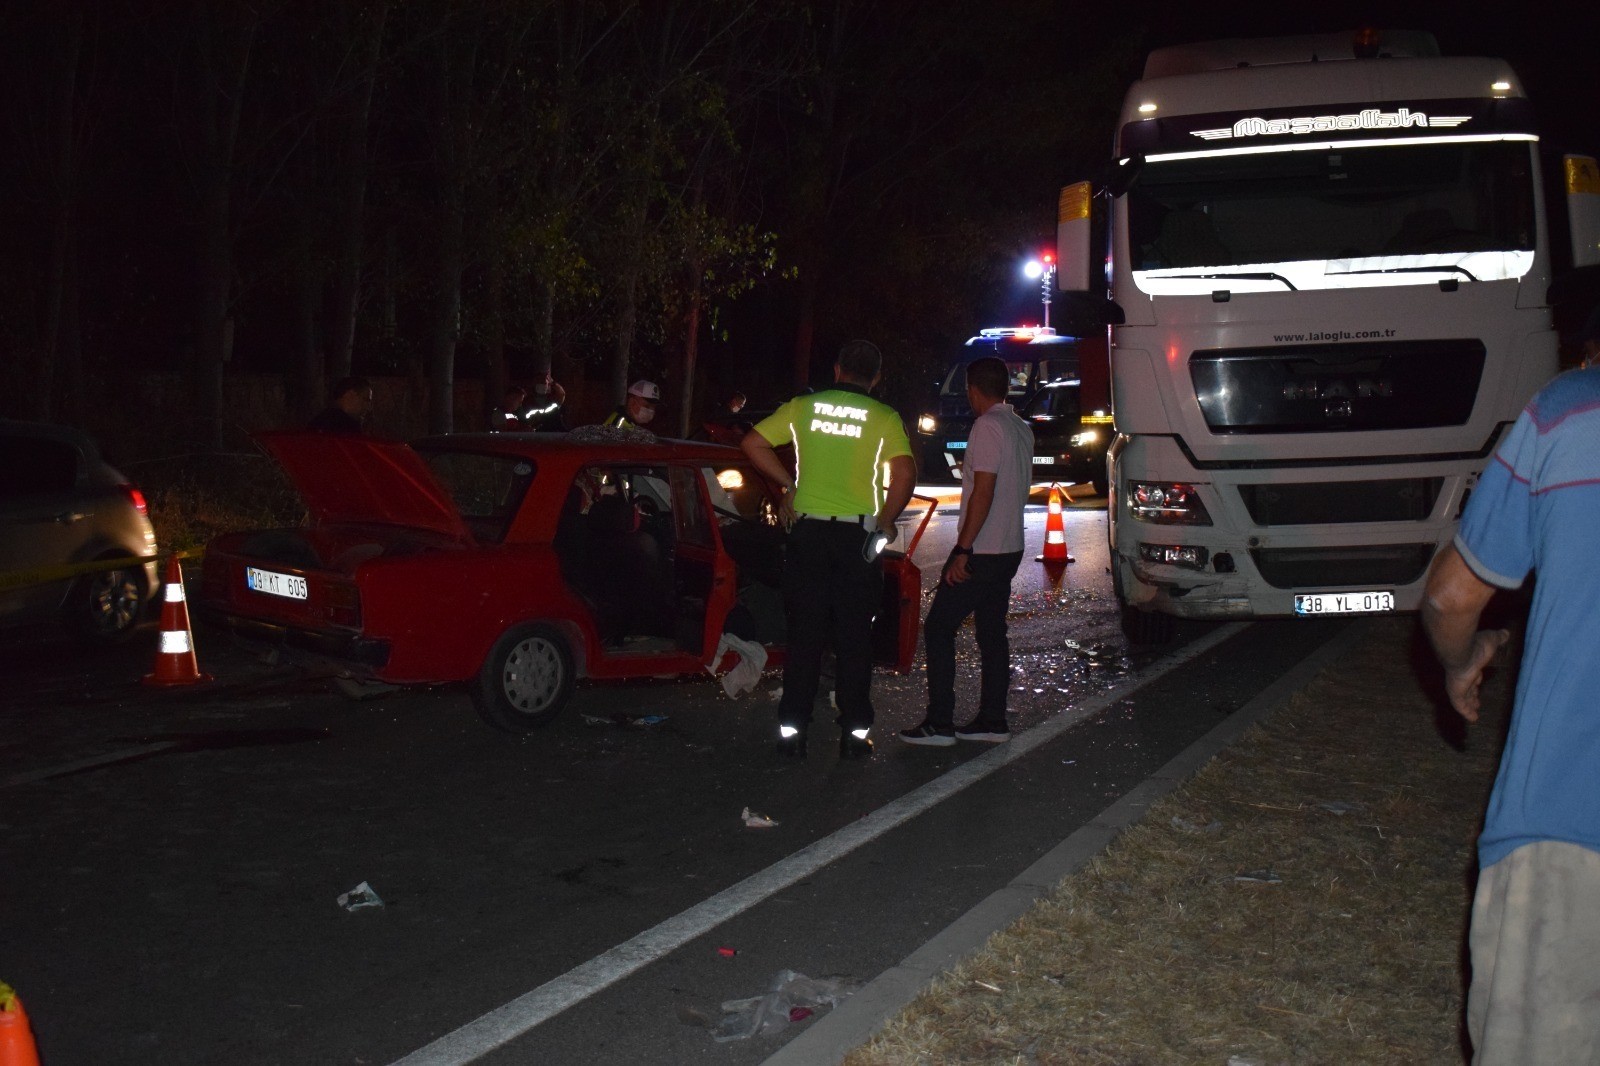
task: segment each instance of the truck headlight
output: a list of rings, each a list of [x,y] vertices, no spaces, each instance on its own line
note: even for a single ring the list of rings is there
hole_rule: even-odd
[[[934,415],[924,414],[919,417],[917,421],[917,427],[919,433],[926,434],[932,434],[937,430],[938,422]]]
[[[1212,525],[1209,515],[1199,497],[1194,485],[1182,483],[1165,483],[1133,482],[1129,484],[1128,501],[1133,517],[1146,521],[1164,524]]]
[[[1078,447],[1087,446],[1095,444],[1100,438],[1099,431],[1092,430],[1085,430],[1073,435],[1070,439],[1071,445]]]

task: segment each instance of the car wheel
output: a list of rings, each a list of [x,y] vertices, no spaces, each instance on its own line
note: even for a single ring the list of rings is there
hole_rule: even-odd
[[[140,568],[134,567],[92,573],[83,577],[75,587],[67,603],[68,621],[80,638],[92,644],[115,643],[127,637],[144,617],[147,598],[144,574]]]
[[[565,640],[552,626],[538,624],[513,627],[502,635],[490,652],[473,685],[473,699],[479,714],[492,726],[510,732],[523,732],[548,725],[557,716],[571,696],[575,680],[573,658]]]

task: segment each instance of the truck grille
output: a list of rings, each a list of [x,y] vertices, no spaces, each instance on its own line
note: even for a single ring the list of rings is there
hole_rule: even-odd
[[[1470,417],[1484,366],[1485,347],[1476,339],[1395,342],[1358,342],[1194,351],[1190,358],[1190,374],[1206,424],[1215,433],[1345,432],[1463,425]]]
[[[1364,481],[1276,484],[1245,484],[1237,487],[1254,524],[1261,526],[1303,525],[1404,521],[1424,521],[1430,516],[1443,487],[1443,478],[1412,478]]]
[[[1348,586],[1398,586],[1410,584],[1423,575],[1435,551],[1432,543],[1345,547],[1264,549],[1252,549],[1250,554],[1263,579],[1275,588],[1288,589],[1324,588]]]

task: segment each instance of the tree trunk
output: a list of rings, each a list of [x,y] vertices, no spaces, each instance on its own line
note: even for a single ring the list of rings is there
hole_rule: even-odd
[[[330,300],[332,318],[328,338],[328,374],[334,378],[350,375],[360,300],[360,281],[365,231],[365,209],[368,181],[370,112],[388,7],[387,3],[381,2],[374,7],[363,28],[364,63],[343,130],[344,146],[336,258]]]

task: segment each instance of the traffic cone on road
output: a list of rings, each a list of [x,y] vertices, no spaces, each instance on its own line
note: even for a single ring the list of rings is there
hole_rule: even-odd
[[[177,555],[169,559],[163,592],[160,643],[153,671],[143,679],[144,684],[152,686],[176,686],[211,680],[210,676],[201,673],[198,669],[183,586],[181,566]]]
[[[1070,554],[1066,541],[1062,511],[1061,491],[1058,485],[1053,483],[1050,492],[1043,554],[1035,559],[1047,565],[1070,563],[1076,561]]]
[[[40,1062],[28,1019],[20,999],[8,985],[0,981],[0,1066],[40,1066]]]

